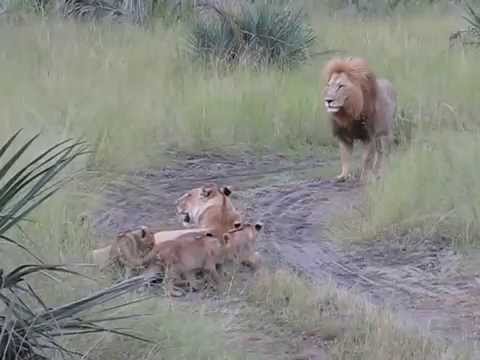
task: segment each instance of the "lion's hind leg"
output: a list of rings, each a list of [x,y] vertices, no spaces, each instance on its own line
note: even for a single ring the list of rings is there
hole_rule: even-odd
[[[376,138],[376,154],[374,166],[374,173],[377,178],[381,178],[384,174],[385,158],[389,157],[391,150],[391,145],[393,142],[393,136],[389,135],[384,136]]]
[[[362,163],[362,168],[360,178],[361,181],[366,181],[369,175],[372,171],[374,166],[375,156],[377,152],[377,143],[376,138],[372,140],[364,143],[364,149],[362,158],[363,165]]]

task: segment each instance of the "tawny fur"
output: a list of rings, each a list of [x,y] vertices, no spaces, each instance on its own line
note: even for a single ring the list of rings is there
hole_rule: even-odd
[[[254,224],[246,223],[243,224],[237,223],[235,227],[227,232],[223,236],[225,259],[240,264],[248,265],[255,268],[259,262],[259,256],[256,251],[256,244],[258,233],[262,228],[262,224],[258,223]]]
[[[184,218],[188,217],[189,221],[184,223],[185,226],[190,226],[210,229],[213,235],[220,238],[224,233],[233,227],[236,221],[241,221],[241,215],[235,208],[230,198],[231,190],[227,187],[220,187],[213,183],[197,188],[193,189],[181,196],[176,202],[177,210],[177,214]]]
[[[219,282],[220,277],[216,269],[216,263],[223,263],[223,248],[220,241],[210,233],[206,232],[202,234],[195,234],[187,233],[174,240],[166,241],[160,243],[156,245],[155,264],[163,267],[170,282],[169,285],[171,285],[183,275],[188,281],[192,287],[194,284],[194,272],[200,270],[205,270],[210,274],[215,284]]]
[[[99,260],[96,261],[102,269],[111,264],[112,264],[124,269],[127,276],[136,270],[143,270],[144,257],[153,249],[155,240],[153,232],[148,228],[143,226],[138,229],[126,231],[117,235],[110,246],[100,249],[94,251],[94,259],[99,258],[99,254],[108,255],[108,259],[103,259],[101,265]]]
[[[342,163],[342,173],[336,178],[343,179],[349,176],[351,154],[353,150],[353,141],[360,140],[365,144],[364,159],[362,169],[362,176],[375,167],[376,173],[381,169],[384,147],[390,147],[393,138],[392,131],[396,108],[396,93],[391,83],[387,80],[377,78],[364,59],[358,58],[340,59],[336,58],[331,60],[325,65],[324,74],[327,79],[327,84],[324,91],[326,109],[330,114],[334,134],[340,142]]]

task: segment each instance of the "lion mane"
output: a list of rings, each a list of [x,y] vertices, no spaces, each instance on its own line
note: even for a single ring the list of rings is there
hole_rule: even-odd
[[[350,106],[345,110],[349,116],[349,121],[353,121],[361,118],[371,119],[375,112],[375,104],[377,96],[377,82],[375,74],[371,71],[366,60],[359,58],[352,58],[346,59],[334,58],[327,63],[324,70],[325,76],[329,81],[334,74],[339,74],[344,73],[348,78],[361,92],[351,92]]]

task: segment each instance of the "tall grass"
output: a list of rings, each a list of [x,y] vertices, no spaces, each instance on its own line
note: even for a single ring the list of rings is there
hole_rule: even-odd
[[[94,152],[85,164],[99,176],[111,170],[122,171],[160,165],[165,158],[163,150],[170,147],[193,151],[212,148],[227,151],[230,146],[259,147],[267,146],[275,150],[292,149],[299,152],[306,148],[334,144],[322,103],[320,69],[326,58],[314,58],[311,63],[291,72],[272,70],[253,73],[243,67],[227,74],[214,70],[204,72],[190,63],[183,53],[185,32],[181,25],[166,29],[160,23],[150,32],[123,25],[81,25],[33,18],[20,25],[0,22],[0,141],[20,127],[43,132],[44,146],[54,139],[70,136],[87,138]],[[370,188],[367,219],[361,224],[363,230],[373,234],[400,225],[410,227],[413,220],[428,229],[447,231],[469,242],[476,241],[478,204],[475,157],[478,152],[479,104],[480,52],[473,50],[448,51],[448,35],[460,27],[461,19],[435,13],[364,20],[339,17],[328,18],[314,12],[312,22],[318,36],[319,49],[343,49],[349,54],[366,57],[380,76],[390,78],[399,92],[399,113],[416,124],[419,134],[410,147],[394,156],[383,185]],[[74,182],[47,207],[43,207],[32,215],[33,222],[25,224],[23,242],[31,244],[31,234],[47,240],[34,248],[48,261],[86,259],[97,238],[80,220],[81,215],[94,207],[99,199]],[[209,358],[210,348],[221,358],[215,323],[194,314],[181,324],[171,319],[182,315],[183,309],[170,309],[162,304],[157,317],[144,325],[168,345],[166,354],[145,355],[146,358]],[[47,284],[46,279],[38,278],[34,283],[52,303],[87,294],[96,286],[86,280],[67,281],[65,290]],[[299,310],[277,307],[277,297],[264,298],[267,286],[257,292],[257,300],[282,311],[276,314],[299,327],[310,320],[313,327],[319,319]],[[360,344],[357,353],[380,348],[381,335],[377,329],[389,329],[385,322],[375,323],[383,326],[369,326],[364,337],[350,337],[351,344]],[[185,338],[200,334],[196,331],[188,332],[189,323],[202,324],[208,329],[197,343],[206,342],[197,355]],[[21,262],[24,256],[2,246],[2,266]],[[318,310],[318,303],[296,297],[299,308]],[[105,345],[104,352],[117,346],[129,350],[128,344],[107,337],[112,347]],[[339,344],[336,358],[352,358]],[[309,287],[294,288],[290,294],[303,294]],[[101,351],[91,350],[92,357],[102,358]],[[422,351],[437,354],[428,344]],[[180,357],[168,346],[179,348]],[[125,357],[136,359],[135,353],[128,353]],[[161,322],[162,331],[154,332]],[[393,331],[388,333],[394,338],[398,335]],[[421,338],[415,346],[425,344]]]
[[[313,336],[318,340],[323,342],[328,351],[329,359],[339,360],[343,359],[374,360],[412,360],[423,359],[427,360],[446,359],[465,360],[474,358],[468,349],[456,349],[433,341],[419,329],[403,323],[388,310],[373,307],[351,293],[338,289],[331,285],[316,287],[300,277],[284,271],[260,273],[256,283],[251,290],[249,296],[250,301],[266,311],[265,317],[270,321],[275,321],[295,331]]]

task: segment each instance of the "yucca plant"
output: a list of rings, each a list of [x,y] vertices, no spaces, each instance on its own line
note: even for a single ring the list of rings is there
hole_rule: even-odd
[[[313,29],[307,24],[304,12],[301,8],[288,3],[269,0],[251,2],[242,2],[236,11],[229,11],[219,5],[210,4],[208,3],[201,6],[213,16],[197,16],[190,31],[189,43],[192,54],[196,59],[233,64],[245,63],[256,65],[278,65],[283,68],[291,68],[306,61],[310,55],[310,51],[315,40]]]
[[[64,348],[58,339],[65,336],[101,332],[111,332],[136,338],[143,341],[147,340],[125,332],[120,329],[106,327],[101,324],[125,318],[104,315],[109,311],[128,304],[100,309],[94,318],[91,310],[125,294],[129,291],[143,285],[150,280],[143,277],[133,278],[74,302],[50,308],[28,282],[28,277],[34,274],[52,272],[82,276],[62,265],[46,265],[25,246],[7,235],[7,231],[20,224],[31,212],[57,192],[65,180],[59,176],[67,166],[78,157],[88,153],[84,143],[67,140],[52,146],[35,157],[24,165],[19,165],[25,154],[38,137],[38,134],[16,149],[12,149],[20,131],[10,137],[0,149],[0,240],[16,246],[27,252],[40,263],[36,264],[24,264],[10,270],[0,268],[0,359],[5,360],[36,359],[51,359],[56,351],[64,355],[77,353]]]
[[[469,3],[465,3],[464,7],[465,7],[466,14],[463,17],[465,21],[469,24],[469,30],[472,35],[476,38],[478,44],[479,42],[480,44],[480,14],[479,10],[475,10]]]

